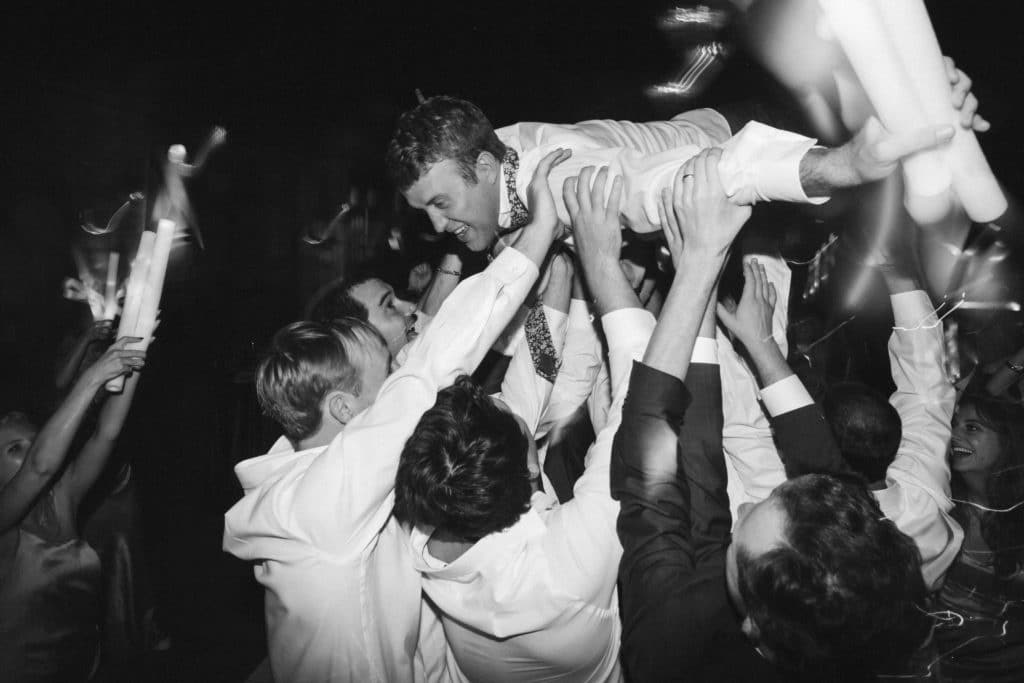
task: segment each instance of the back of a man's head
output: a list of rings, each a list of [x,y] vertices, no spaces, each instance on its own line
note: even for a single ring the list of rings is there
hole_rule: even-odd
[[[740,552],[738,559],[740,591],[749,617],[757,627],[760,644],[776,664],[801,676],[821,680],[863,680],[873,672],[882,672],[903,661],[927,639],[931,622],[921,606],[926,596],[919,552],[913,540],[898,530],[894,523],[884,517],[874,496],[860,479],[822,475],[805,475],[782,484],[772,495],[787,516],[783,544],[756,557]]]
[[[399,521],[411,525],[441,529],[464,539],[474,541],[512,526],[529,507],[531,492],[527,455],[528,442],[516,419],[498,406],[467,376],[462,376],[454,385],[439,392],[435,405],[424,414],[402,452],[396,480],[394,514]]]
[[[823,412],[844,458],[852,468],[865,477],[868,482],[882,481],[898,450],[902,435],[902,424],[898,413],[881,393],[859,382],[843,382],[829,386],[822,400]]]
[[[490,122],[480,109],[468,101],[446,96],[434,96],[401,115],[386,152],[386,166],[391,180],[400,191],[404,192],[435,164],[446,159],[456,161],[464,179],[472,184],[476,182],[475,164],[480,153],[489,151],[500,163],[506,148],[498,138]]]
[[[330,323],[303,321],[288,325],[275,333],[268,351],[256,369],[256,387],[258,400],[264,413],[277,422],[294,445],[315,434],[321,427],[321,403],[328,392],[336,389],[356,394],[360,391],[362,374],[371,355],[387,354],[386,346],[376,330],[364,322],[347,317]]]
[[[354,318],[363,322],[368,322],[369,316],[367,307],[351,295],[353,289],[374,277],[369,274],[358,274],[354,277],[333,280],[319,289],[310,299],[306,306],[305,319],[317,322],[326,323],[345,318]]]

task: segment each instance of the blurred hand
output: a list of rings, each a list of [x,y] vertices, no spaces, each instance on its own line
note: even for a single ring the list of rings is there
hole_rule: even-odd
[[[739,305],[728,306],[721,303],[717,305],[718,316],[724,326],[750,350],[764,344],[775,344],[772,334],[772,319],[777,297],[775,287],[768,279],[764,267],[754,258],[743,264],[745,282]]]
[[[686,162],[675,177],[671,193],[667,189],[662,192],[662,205],[659,211],[663,216],[663,226],[667,225],[666,235],[675,266],[686,253],[699,258],[703,255],[719,256],[726,253],[741,228],[751,215],[751,207],[735,205],[727,196],[721,183],[718,166],[723,151],[718,148],[710,148],[703,151]]]
[[[972,81],[964,72],[957,68],[952,58],[945,56],[943,59],[952,89],[952,103],[954,108],[960,112],[960,127],[979,132],[985,132],[991,128],[991,124],[976,113],[979,105],[977,98],[971,91]]]
[[[545,227],[554,232],[560,225],[552,192],[549,186],[549,175],[553,167],[563,162],[571,156],[571,150],[559,148],[546,155],[539,163],[527,188],[527,197],[530,209],[530,223],[539,227]]]
[[[850,142],[839,149],[847,158],[847,162],[860,183],[871,182],[887,177],[894,171],[902,159],[915,153],[941,145],[951,140],[955,132],[953,127],[948,125],[930,126],[903,133],[892,133],[885,129],[876,117],[872,116]]]
[[[146,351],[139,349],[126,349],[127,344],[142,341],[140,337],[122,337],[111,345],[108,350],[82,375],[94,383],[101,384],[122,375],[129,375],[134,371],[140,370],[145,364]]]

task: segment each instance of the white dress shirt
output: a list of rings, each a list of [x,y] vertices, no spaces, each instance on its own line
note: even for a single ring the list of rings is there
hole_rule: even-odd
[[[437,393],[461,374],[472,372],[526,297],[538,275],[536,266],[519,252],[508,248],[482,273],[463,281],[444,303],[426,333],[413,342],[404,365],[385,381],[373,405],[354,419],[327,447],[299,452],[286,448],[240,463],[235,469],[246,495],[225,514],[224,549],[240,558],[256,562],[255,577],[266,588],[265,603],[271,666],[277,683],[354,681],[386,683],[443,679],[444,646],[417,649],[422,614],[420,578],[410,560],[408,535],[393,520],[394,483],[401,450],[425,411],[434,405]]]
[[[540,161],[549,153],[560,147],[572,149],[572,157],[552,169],[549,178],[560,221],[569,226],[571,222],[562,199],[562,186],[565,179],[576,175],[586,166],[609,166],[611,176],[623,176],[623,199],[620,209],[624,225],[642,233],[660,230],[657,207],[662,189],[671,187],[674,175],[682,163],[706,148],[718,146],[724,149],[719,170],[726,193],[739,205],[771,200],[821,203],[825,198],[809,199],[803,191],[799,176],[800,160],[816,143],[812,139],[752,121],[731,138],[728,124],[722,115],[712,109],[699,109],[681,114],[668,121],[637,123],[623,121],[595,120],[572,124],[522,122],[495,130],[499,140],[519,154],[519,165],[516,181],[517,194],[526,205],[527,188]],[[499,209],[499,226],[510,227],[510,201],[502,182]]]
[[[944,344],[942,326],[926,293],[919,290],[891,296],[895,327],[888,344],[892,376],[897,389],[889,399],[902,421],[902,438],[897,454],[887,470],[885,488],[874,492],[884,514],[917,543],[923,559],[922,572],[929,589],[936,589],[960,549],[964,531],[949,514],[952,507],[947,449],[951,433],[951,421],[955,405],[955,391],[944,372]],[[774,416],[809,405],[813,400],[795,374],[763,389],[761,393],[766,408]]]
[[[738,506],[748,502],[758,502],[767,498],[775,487],[785,481],[785,472],[773,440],[770,422],[758,401],[758,388],[754,373],[736,351],[720,325],[717,330],[723,405],[723,449],[726,455],[727,487],[733,521],[738,520]],[[783,259],[775,254],[744,254],[743,261],[748,262],[755,258],[764,266],[768,280],[776,289],[777,301],[772,320],[772,335],[784,357],[787,353],[788,301],[790,288],[791,272]]]
[[[423,589],[439,608],[448,642],[463,674],[471,681],[621,681],[618,653],[621,629],[615,584],[621,550],[615,529],[619,505],[609,494],[611,444],[618,427],[633,360],[641,357],[656,322],[651,314],[641,309],[624,309],[604,315],[602,322],[608,340],[614,398],[607,427],[601,431],[586,457],[586,470],[574,487],[574,499],[563,505],[538,510],[542,495],[533,497],[535,506],[507,530],[484,537],[449,565],[433,557],[428,550],[429,530],[414,529],[411,538],[415,565],[423,574]]]
[[[550,401],[538,426],[536,437],[540,439],[547,435],[553,426],[571,416],[591,395],[600,369],[604,361],[604,350],[595,328],[587,302],[580,299],[571,299],[569,307],[565,342],[562,363],[552,389]]]

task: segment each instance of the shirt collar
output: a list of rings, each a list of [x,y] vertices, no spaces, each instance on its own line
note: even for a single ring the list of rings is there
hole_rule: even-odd
[[[416,569],[424,574],[435,578],[453,580],[466,579],[478,574],[486,567],[503,567],[529,539],[546,531],[546,525],[536,510],[532,507],[512,526],[500,532],[493,533],[481,539],[462,555],[451,563],[446,564],[430,555],[427,545],[432,529],[424,531],[414,528],[411,533],[410,540],[413,550],[413,561]]]

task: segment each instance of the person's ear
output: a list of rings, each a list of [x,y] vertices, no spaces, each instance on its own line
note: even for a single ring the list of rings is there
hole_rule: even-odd
[[[500,162],[494,155],[487,151],[481,151],[476,159],[475,170],[477,175],[478,181],[485,182],[492,184],[496,183],[500,175]]]
[[[324,407],[325,413],[324,418],[328,417],[334,421],[342,425],[346,425],[356,414],[356,398],[352,393],[336,390],[329,392],[324,401]]]

